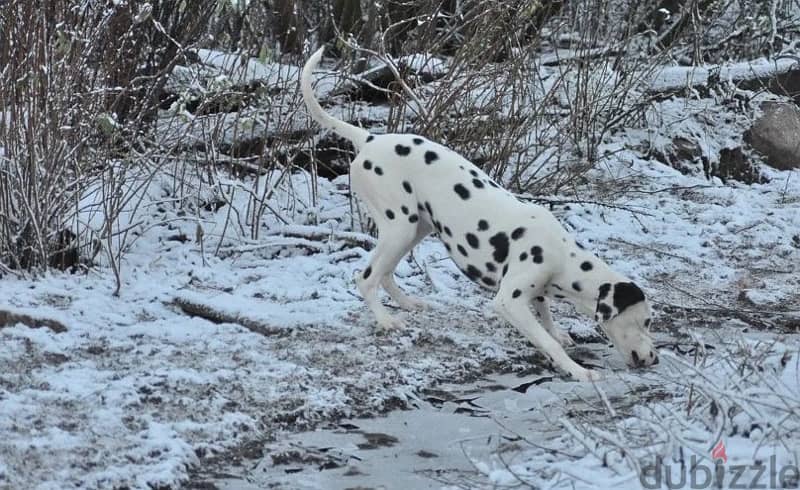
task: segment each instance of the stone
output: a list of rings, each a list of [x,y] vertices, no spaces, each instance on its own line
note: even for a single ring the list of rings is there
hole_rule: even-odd
[[[744,135],[745,141],[765,157],[765,163],[779,170],[787,170],[800,168],[800,109],[792,103],[788,102],[767,101],[763,103],[761,107],[763,114]]]

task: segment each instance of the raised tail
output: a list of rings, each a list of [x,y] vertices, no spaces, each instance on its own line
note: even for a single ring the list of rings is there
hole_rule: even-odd
[[[335,118],[326,112],[320,105],[314,94],[312,86],[312,72],[317,66],[323,54],[324,47],[320,47],[309,59],[303,67],[301,79],[301,88],[304,101],[312,118],[325,128],[330,129],[339,135],[351,141],[357,151],[364,145],[369,134],[367,130],[355,126]]]

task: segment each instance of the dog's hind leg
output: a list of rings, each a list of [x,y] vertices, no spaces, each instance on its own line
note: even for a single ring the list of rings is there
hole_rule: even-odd
[[[357,285],[369,308],[375,314],[379,327],[383,329],[392,329],[404,327],[404,323],[401,319],[394,317],[380,301],[378,294],[378,287],[385,279],[387,275],[391,275],[395,267],[402,258],[414,245],[416,225],[408,223],[394,223],[382,226],[379,222],[379,232],[378,243],[371,257],[368,267],[362,271],[357,279]]]
[[[538,296],[533,302],[534,308],[542,324],[549,334],[563,346],[570,346],[576,344],[569,333],[555,326],[552,318],[549,299],[545,296]]]
[[[391,268],[390,272],[383,277],[381,284],[386,291],[390,296],[402,309],[412,310],[425,309],[429,304],[423,300],[408,295],[396,284],[393,272],[399,262],[405,254],[409,252],[434,229],[428,222],[423,220],[418,223],[415,236],[412,242],[406,251]]]
[[[544,327],[538,321],[528,306],[533,295],[530,290],[530,278],[522,281],[507,276],[502,282],[500,289],[492,303],[496,311],[516,328],[544,354],[551,359],[555,366],[571,375],[576,380],[583,381],[598,380],[601,376],[599,372],[583,368],[570,358],[556,339],[552,337]]]

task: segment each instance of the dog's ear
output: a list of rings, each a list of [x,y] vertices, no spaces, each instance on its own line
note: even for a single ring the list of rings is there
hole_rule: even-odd
[[[633,282],[621,282],[614,285],[613,304],[619,314],[629,307],[640,302],[645,301],[645,296],[642,290]]]
[[[599,287],[597,304],[595,314],[595,320],[598,322],[605,322],[620,314],[629,307],[645,300],[644,292],[633,282],[619,282],[612,285],[611,283],[604,283]]]

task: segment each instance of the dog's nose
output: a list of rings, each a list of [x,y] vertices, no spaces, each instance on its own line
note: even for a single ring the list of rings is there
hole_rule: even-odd
[[[633,363],[634,366],[637,367],[641,366],[643,363],[638,354],[635,350],[631,350],[631,356]]]
[[[659,364],[659,360],[658,356],[653,354],[654,356],[654,358],[651,365],[655,365]]]

